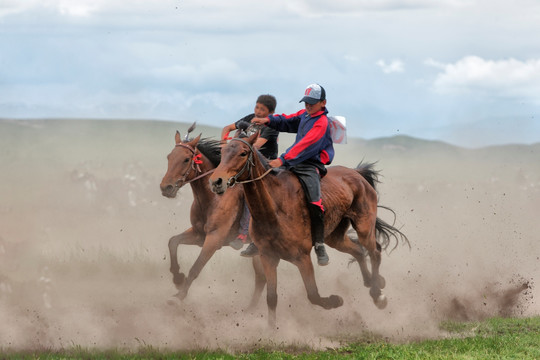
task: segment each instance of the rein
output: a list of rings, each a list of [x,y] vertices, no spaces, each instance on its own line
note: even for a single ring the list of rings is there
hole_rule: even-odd
[[[176,181],[175,185],[178,189],[179,185],[178,184],[182,181],[183,184],[188,184],[205,176],[213,172],[216,169],[212,169],[193,178],[193,179],[186,181],[187,178],[191,172],[191,170],[195,170],[196,172],[201,173],[200,164],[202,164],[202,160],[200,160],[201,153],[196,155],[196,150],[191,146],[183,143],[179,143],[174,146],[178,147],[182,147],[187,149],[191,151],[193,155],[191,158],[191,163],[186,172],[183,176]]]
[[[235,140],[240,141],[247,145],[250,151],[248,158],[241,170],[235,175],[228,180],[227,185],[228,187],[232,187],[238,183],[243,184],[252,182],[260,180],[268,174],[274,169],[270,168],[264,173],[260,176],[254,179],[250,179],[242,181],[237,180],[245,171],[249,171],[249,172],[252,177],[252,172],[254,164],[253,159],[253,155],[255,151],[251,144],[244,140],[240,138],[232,138],[231,141]]]

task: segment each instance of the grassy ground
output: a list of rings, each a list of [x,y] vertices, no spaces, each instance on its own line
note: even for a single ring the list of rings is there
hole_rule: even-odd
[[[60,351],[32,351],[22,352],[0,351],[0,358],[5,359],[193,359],[343,359],[347,358],[366,359],[540,359],[540,317],[519,319],[513,318],[494,318],[481,322],[469,322],[465,323],[447,322],[441,324],[441,328],[448,332],[448,337],[444,339],[413,342],[402,344],[392,344],[372,334],[367,334],[364,340],[349,343],[341,347],[324,351],[311,351],[307,349],[284,348],[278,349],[261,348],[250,352],[231,354],[218,351],[163,352],[153,348],[142,348],[136,353],[127,353],[115,350],[99,351],[76,347]]]

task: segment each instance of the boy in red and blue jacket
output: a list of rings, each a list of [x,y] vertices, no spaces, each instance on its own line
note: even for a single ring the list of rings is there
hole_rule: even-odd
[[[305,109],[301,110],[294,114],[270,115],[265,118],[253,118],[251,123],[265,124],[272,128],[281,132],[297,133],[295,143],[284,152],[280,157],[269,162],[270,167],[278,167],[283,166],[297,175],[306,194],[311,221],[312,239],[319,265],[327,265],[329,261],[324,245],[324,209],[321,197],[320,180],[327,172],[325,165],[329,165],[333,160],[334,152],[326,106],[326,96],[324,88],[318,84],[311,84],[306,89],[303,98],[299,101],[305,103]]]

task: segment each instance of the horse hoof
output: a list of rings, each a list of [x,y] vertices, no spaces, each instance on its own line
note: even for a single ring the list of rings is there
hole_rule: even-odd
[[[180,289],[176,295],[173,295],[180,300],[184,300],[187,295],[187,291],[184,289]]]
[[[343,298],[337,295],[331,295],[329,298],[329,303],[331,304],[331,308],[336,308],[342,306],[344,303]]]
[[[173,275],[173,282],[178,290],[181,290],[183,283],[184,285],[185,278],[186,278],[184,273],[177,273]]]
[[[386,282],[384,277],[383,276],[379,276],[379,287],[380,289],[384,289],[386,285]]]
[[[388,303],[387,297],[383,294],[381,294],[374,302],[377,307],[378,308],[382,310],[382,309],[386,308],[386,307]]]
[[[174,299],[170,299],[166,301],[167,305],[171,306],[175,306],[177,305],[177,301],[173,300]]]

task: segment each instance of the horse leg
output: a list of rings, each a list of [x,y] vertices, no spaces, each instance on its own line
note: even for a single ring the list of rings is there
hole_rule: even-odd
[[[204,242],[200,253],[196,260],[189,271],[188,276],[182,284],[178,288],[178,292],[175,296],[182,300],[186,297],[189,289],[192,283],[198,276],[206,264],[213,255],[223,244],[219,239],[224,239],[224,235],[223,237],[222,234],[207,234],[206,238]]]
[[[299,260],[294,262],[294,263],[298,268],[301,274],[307,293],[308,298],[311,303],[322,307],[325,309],[330,309],[339,307],[343,305],[343,300],[340,296],[334,295],[327,297],[321,297],[319,293],[315,279],[313,265],[311,259],[309,255],[303,255]]]
[[[355,242],[349,235],[347,231],[350,225],[350,220],[345,218],[344,217],[334,231],[325,239],[325,243],[341,252],[349,254],[355,258],[359,265],[365,287],[371,287],[372,277],[367,265],[366,258],[367,253],[364,248],[360,244],[357,238]]]
[[[267,295],[268,317],[268,326],[273,329],[277,328],[276,327],[276,318],[277,296],[277,267],[279,263],[280,259],[276,256],[272,256],[261,254],[260,258],[266,279],[267,287]]]
[[[352,223],[354,229],[356,230],[360,244],[366,249],[369,255],[371,263],[371,281],[370,294],[376,306],[380,309],[384,309],[387,305],[387,299],[381,290],[385,285],[385,280],[379,273],[379,269],[382,257],[381,254],[381,246],[376,242],[375,235],[375,219],[372,221],[365,219],[362,221]]]
[[[252,262],[255,273],[255,285],[253,295],[247,310],[253,310],[256,306],[262,294],[263,289],[266,284],[266,278],[264,274],[264,269],[259,255],[252,258]]]
[[[354,259],[358,262],[362,276],[364,286],[370,288],[372,284],[372,275],[367,265],[366,256],[366,252],[364,248],[359,243],[354,241],[346,234],[342,236],[338,234],[338,236],[341,241],[334,241],[334,234],[330,235],[325,242],[330,246],[341,252],[346,253],[354,257]]]
[[[381,247],[375,240],[375,230],[364,233],[357,229],[358,239],[368,252],[371,263],[371,280],[369,292],[376,306],[380,309],[384,309],[388,303],[388,300],[381,290],[386,285],[386,281],[384,279],[379,273],[379,268],[381,264]]]
[[[173,276],[173,282],[178,289],[183,284],[185,279],[185,275],[180,272],[180,267],[178,263],[177,252],[179,244],[192,245],[202,245],[202,238],[194,232],[193,228],[189,228],[189,229],[180,234],[174,236],[169,239],[168,247],[169,247],[171,265],[170,266],[170,271]]]
[[[387,305],[387,299],[381,290],[384,283],[384,279],[379,273],[379,269],[381,262],[382,255],[381,257],[380,245],[373,240],[376,245],[373,250],[368,250],[371,262],[372,272],[372,279],[374,280],[370,289],[370,294],[376,306],[380,309],[384,309]]]

